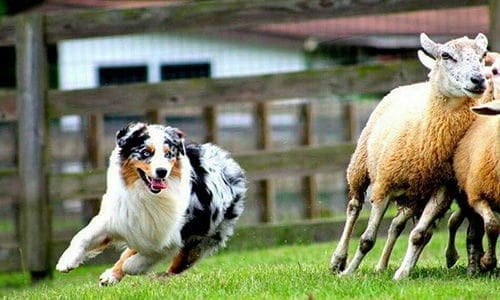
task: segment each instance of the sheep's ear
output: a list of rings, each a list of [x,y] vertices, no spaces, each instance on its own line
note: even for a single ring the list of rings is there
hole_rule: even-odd
[[[486,36],[482,33],[478,33],[474,40],[477,45],[485,50],[487,49],[488,44],[488,40]]]
[[[473,111],[478,114],[485,115],[496,115],[500,114],[500,101],[492,101],[494,102],[490,102],[483,104],[471,107],[472,111]]]
[[[438,43],[436,43],[429,38],[425,33],[421,33],[420,38],[421,45],[425,52],[434,58],[437,58],[439,53],[438,54],[439,47],[442,45]]]
[[[425,53],[424,51],[420,50],[418,50],[417,54],[420,61],[424,66],[430,70],[431,70],[434,68],[435,64],[435,59],[434,59],[426,54]]]
[[[495,61],[496,61],[500,58],[500,54],[496,52],[488,52],[486,55],[485,59],[485,63],[489,65],[491,65],[495,63]]]

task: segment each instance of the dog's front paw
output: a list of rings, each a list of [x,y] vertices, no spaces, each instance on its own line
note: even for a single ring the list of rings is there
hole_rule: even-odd
[[[123,277],[123,275],[121,276],[115,272],[114,272],[112,268],[108,269],[100,275],[99,280],[99,284],[101,287],[114,285],[120,282]]]
[[[61,272],[66,273],[74,269],[80,265],[81,263],[81,259],[79,259],[78,255],[74,255],[71,251],[66,250],[60,258],[56,266],[56,270]]]

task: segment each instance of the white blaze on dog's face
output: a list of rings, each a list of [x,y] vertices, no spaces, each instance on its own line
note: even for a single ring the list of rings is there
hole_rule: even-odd
[[[179,156],[183,154],[183,133],[175,128],[159,125],[150,125],[143,123],[133,123],[117,132],[117,145],[119,148],[119,155],[121,166],[121,174],[126,186],[130,187],[138,181],[142,181],[147,188],[154,194],[160,193],[164,189],[168,188],[168,177],[180,177],[180,167]]]

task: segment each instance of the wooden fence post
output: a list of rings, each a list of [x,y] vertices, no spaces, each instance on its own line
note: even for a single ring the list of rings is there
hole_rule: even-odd
[[[100,169],[105,169],[104,142],[104,120],[102,114],[91,114],[88,119],[88,137],[87,150],[89,161],[91,168]],[[98,212],[100,207],[100,198],[93,198],[91,199],[86,199],[83,206],[83,219],[84,223],[88,223]]]
[[[490,0],[489,3],[489,44],[490,48],[494,51],[500,51],[500,4],[499,0]]]
[[[43,17],[39,15],[20,16],[16,25],[16,55],[17,95],[17,108],[19,144],[19,160],[18,169],[20,181],[20,185],[22,248],[24,264],[31,275],[31,279],[34,281],[51,276],[51,265],[50,261],[51,249],[51,212],[48,194],[48,186],[49,159],[47,150],[48,142],[48,123],[46,102],[47,90],[47,62],[46,47],[44,39]]]
[[[163,113],[159,110],[147,110],[145,114],[146,118],[149,123],[158,124],[163,124],[165,123]]]
[[[356,128],[355,109],[354,104],[351,100],[342,104],[342,121],[345,129],[344,133],[345,137],[345,140],[351,142],[355,141],[356,137]]]
[[[218,129],[217,118],[218,116],[217,111],[217,107],[215,106],[209,106],[204,108],[203,109],[203,118],[206,130],[205,131],[206,133],[205,138],[205,142],[210,142],[216,144],[218,143]]]
[[[271,179],[266,179],[257,182],[257,195],[259,195],[262,204],[260,214],[260,221],[262,222],[271,223],[275,221],[275,198],[274,185]],[[269,107],[267,103],[257,103],[255,116],[257,135],[257,145],[258,149],[269,149],[271,145],[271,126],[269,118]]]
[[[319,211],[317,197],[316,175],[310,175],[302,178],[302,191],[305,200],[304,205],[304,214],[305,218],[310,219],[318,217]],[[313,107],[311,102],[303,104],[300,108],[300,117],[302,126],[301,139],[301,145],[310,145],[314,144],[314,140]]]

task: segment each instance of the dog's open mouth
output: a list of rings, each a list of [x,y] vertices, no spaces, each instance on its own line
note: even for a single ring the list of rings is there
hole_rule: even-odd
[[[138,168],[138,172],[140,176],[144,182],[148,187],[152,193],[159,193],[162,189],[166,189],[167,188],[167,184],[165,179],[163,178],[154,178],[147,176],[145,172],[142,169]]]

